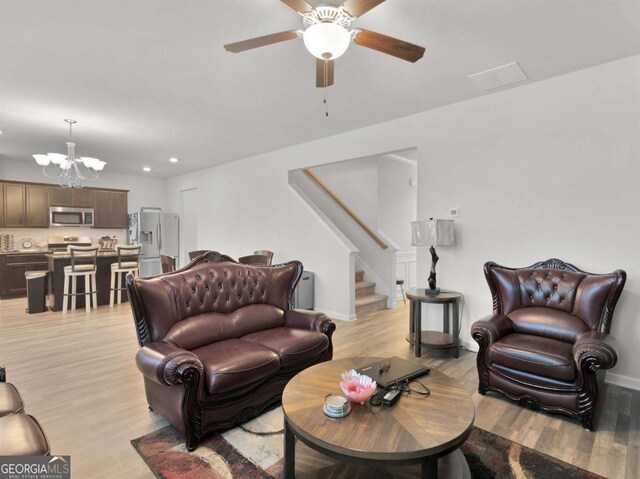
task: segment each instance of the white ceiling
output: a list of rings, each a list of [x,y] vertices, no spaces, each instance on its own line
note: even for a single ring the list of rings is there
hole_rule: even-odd
[[[300,39],[238,54],[225,52],[223,44],[265,34],[302,27],[298,14],[277,0],[82,0],[0,0],[0,158],[31,160],[32,153],[65,152],[66,127],[63,118],[76,118],[77,154],[107,160],[107,171],[141,173],[142,166],[152,166],[151,175],[167,177],[381,122],[485,94],[466,76],[517,60],[531,82],[640,53],[640,2],[607,0],[484,0],[466,1],[388,0],[356,21],[352,25],[393,36],[427,47],[424,58],[415,65],[353,44],[336,63],[336,85],[328,89],[330,117],[324,117],[323,90],[315,88],[314,58],[307,53]],[[173,166],[167,160],[174,155],[182,160]]]

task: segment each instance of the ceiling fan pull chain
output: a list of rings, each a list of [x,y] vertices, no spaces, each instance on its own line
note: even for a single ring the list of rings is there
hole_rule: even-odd
[[[324,87],[325,98],[323,99],[323,103],[325,107],[325,117],[327,117],[329,116],[328,97],[328,88]]]

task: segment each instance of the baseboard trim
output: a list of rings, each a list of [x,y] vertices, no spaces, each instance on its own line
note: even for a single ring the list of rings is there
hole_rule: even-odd
[[[460,341],[460,345],[464,347],[466,349],[471,352],[477,353],[479,348],[477,344],[478,343],[466,341]]]
[[[357,318],[356,314],[346,315],[348,314],[339,313],[322,309],[315,309],[314,311],[323,313],[329,317],[329,318],[342,321],[349,322],[356,320]]]
[[[605,376],[605,382],[610,384],[636,390],[640,390],[640,379],[635,378],[628,376],[609,372]]]

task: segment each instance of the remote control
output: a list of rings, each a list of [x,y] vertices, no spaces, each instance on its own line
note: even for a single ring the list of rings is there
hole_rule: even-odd
[[[382,401],[383,405],[388,406],[392,406],[397,402],[401,395],[401,391],[397,389],[388,392],[383,396]]]

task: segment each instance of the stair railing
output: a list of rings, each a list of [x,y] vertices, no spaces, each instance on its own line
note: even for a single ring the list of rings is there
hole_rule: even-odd
[[[323,190],[327,193],[332,200],[348,215],[383,249],[387,249],[388,245],[375,233],[346,205],[343,201],[308,168],[304,169],[305,174]]]

